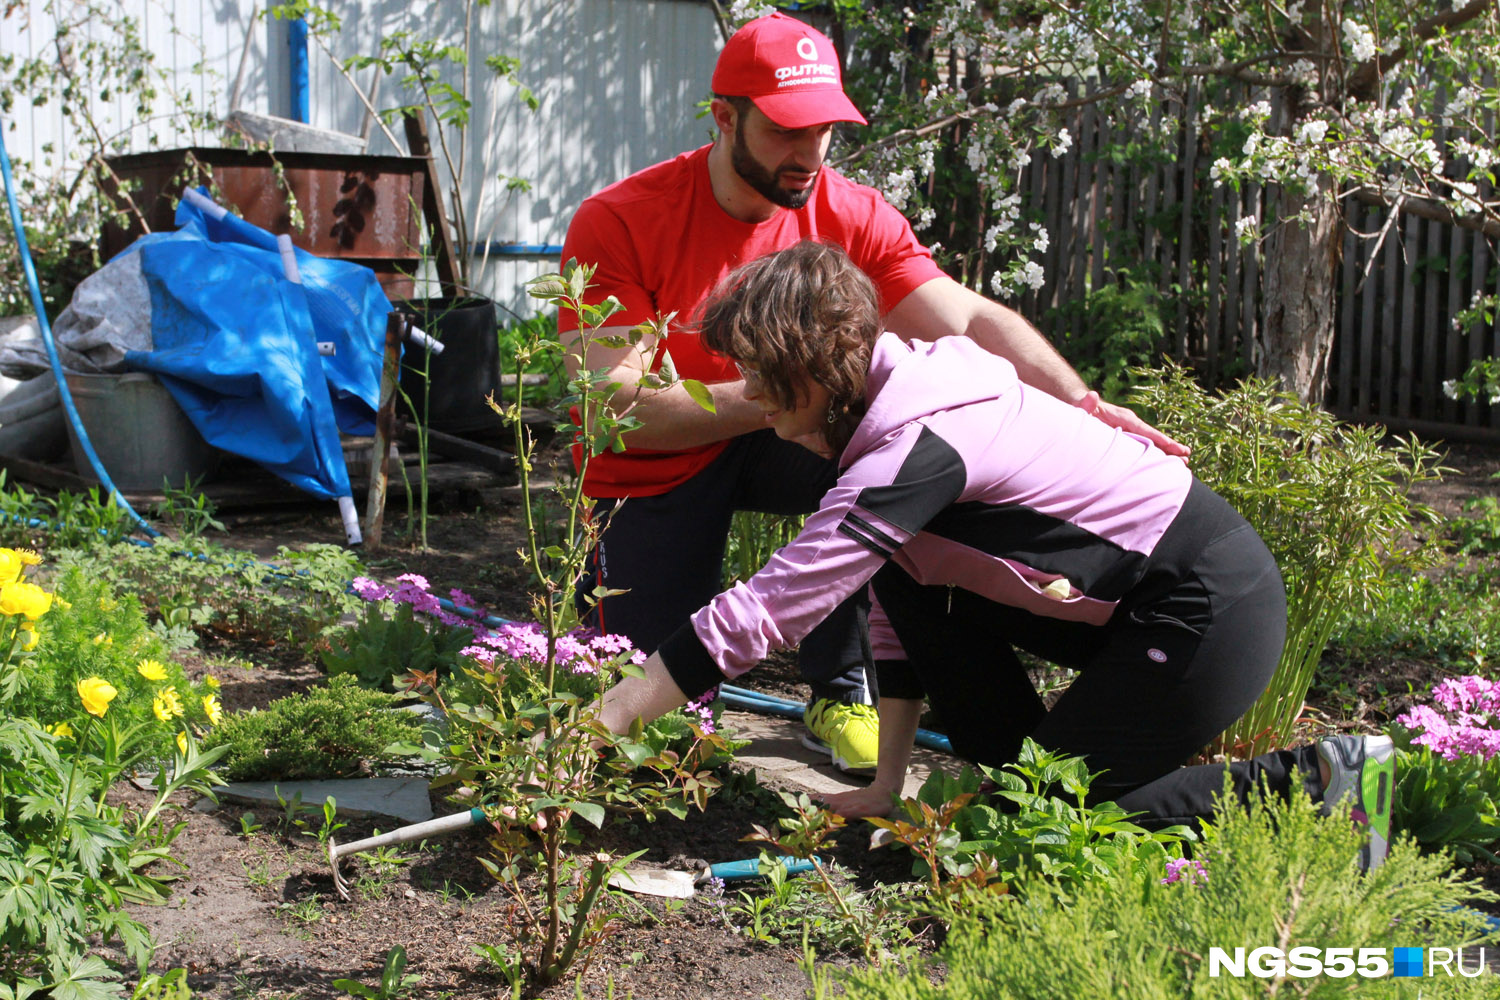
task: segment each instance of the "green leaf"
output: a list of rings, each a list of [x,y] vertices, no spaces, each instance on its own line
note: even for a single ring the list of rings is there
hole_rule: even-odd
[[[331,985],[335,988],[356,996],[362,997],[366,1000],[379,1000],[378,994],[368,986],[358,981],[346,978],[333,980]]]
[[[605,807],[601,804],[594,802],[580,802],[572,803],[572,809],[573,813],[597,828],[601,828],[606,815]]]
[[[716,406],[711,394],[703,383],[695,379],[683,379],[681,383],[692,399],[703,409],[711,413],[716,413]]]

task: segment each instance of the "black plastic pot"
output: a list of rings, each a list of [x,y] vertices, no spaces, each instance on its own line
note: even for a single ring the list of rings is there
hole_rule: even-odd
[[[400,301],[395,307],[411,317],[416,325],[443,344],[443,351],[424,358],[425,349],[409,344],[404,354],[400,385],[412,402],[414,418],[422,421],[425,404],[427,425],[435,430],[458,434],[498,430],[501,418],[486,404],[485,395],[493,393],[498,401],[500,369],[497,334],[497,310],[494,302],[483,298],[443,299]],[[427,380],[422,377],[422,368],[430,361]]]

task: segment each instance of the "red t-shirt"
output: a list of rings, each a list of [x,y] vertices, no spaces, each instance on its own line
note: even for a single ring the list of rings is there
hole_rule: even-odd
[[[886,312],[917,287],[943,274],[904,219],[876,190],[855,183],[824,167],[809,203],[798,210],[783,209],[763,223],[744,223],[726,214],[713,196],[708,165],[709,145],[640,171],[586,199],[571,222],[561,257],[598,265],[586,300],[595,304],[612,294],[626,307],[608,321],[608,326],[630,326],[676,311],[665,345],[679,376],[711,384],[738,380],[733,363],[709,353],[687,327],[702,302],[726,274],[741,264],[814,236],[839,244],[876,284]],[[607,452],[590,460],[584,491],[591,497],[649,496],[665,493],[705,468],[728,444],[721,441],[676,452],[630,447],[622,453]],[[562,310],[560,329],[573,331],[579,324],[574,312]]]

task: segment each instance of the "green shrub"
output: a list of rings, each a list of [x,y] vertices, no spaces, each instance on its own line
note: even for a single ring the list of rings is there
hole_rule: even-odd
[[[1289,804],[1274,799],[1263,808],[1225,811],[1211,841],[1198,853],[1205,875],[1165,883],[1161,864],[1143,878],[1132,865],[1120,865],[1101,880],[1064,886],[1041,877],[1028,878],[1015,896],[974,895],[944,913],[951,928],[933,966],[922,962],[900,974],[886,966],[835,973],[850,1000],[918,1000],[922,998],[983,998],[989,1000],[1074,1000],[1080,998],[1238,1000],[1249,996],[1478,998],[1494,996],[1494,978],[1423,978],[1414,989],[1400,978],[1330,977],[1268,979],[1209,976],[1209,949],[1246,947],[1381,948],[1389,962],[1394,946],[1473,946],[1487,934],[1482,917],[1460,907],[1476,898],[1495,898],[1456,877],[1446,856],[1421,854],[1410,842],[1396,845],[1383,867],[1362,878],[1355,871],[1358,834],[1345,813],[1324,819],[1300,791]],[[1468,947],[1462,964],[1472,972],[1478,954]],[[933,982],[933,968],[942,968],[941,982]]]
[[[1431,660],[1458,670],[1484,670],[1500,651],[1500,571],[1458,562],[1434,577],[1411,573],[1389,581],[1379,601],[1342,622],[1332,637],[1340,661],[1363,660],[1395,654]]]
[[[87,579],[77,566],[65,570],[57,583],[54,609],[38,623],[38,645],[21,676],[22,682],[12,704],[11,712],[51,724],[68,721],[76,730],[83,716],[76,692],[77,681],[91,676],[106,680],[121,693],[111,714],[124,726],[141,726],[137,746],[148,759],[170,757],[176,735],[188,724],[203,732],[211,725],[209,697],[216,699],[214,686],[189,682],[180,666],[169,659],[163,642],[150,628],[134,595],[117,596],[107,582]]]
[[[1343,620],[1378,599],[1393,579],[1436,560],[1435,546],[1407,550],[1402,542],[1414,519],[1432,521],[1436,515],[1408,495],[1412,484],[1437,477],[1437,455],[1413,438],[1392,448],[1382,444],[1383,428],[1348,425],[1261,380],[1250,379],[1217,396],[1203,392],[1187,369],[1173,364],[1143,380],[1132,398],[1148,410],[1158,426],[1191,447],[1193,472],[1223,497],[1253,525],[1275,557],[1288,589],[1288,638],[1274,679],[1257,703],[1224,735],[1223,744],[1246,757],[1288,742],[1328,640]]]
[[[392,744],[409,744],[420,738],[420,720],[414,714],[391,710],[398,702],[393,695],[362,689],[352,675],[332,678],[328,685],[274,701],[265,710],[234,713],[210,734],[207,747],[229,746],[224,760],[226,777],[234,781],[341,778],[357,774],[371,763],[387,757]]]

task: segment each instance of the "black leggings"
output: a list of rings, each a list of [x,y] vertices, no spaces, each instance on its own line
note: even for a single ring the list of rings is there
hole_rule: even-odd
[[[722,590],[723,555],[734,511],[745,510],[784,515],[810,514],[837,479],[836,465],[805,448],[780,439],[769,429],[735,438],[711,464],[693,478],[660,496],[597,500],[592,516],[609,519],[603,537],[590,558],[576,591],[578,611],[586,624],[628,637],[636,647],[650,653]],[[862,703],[871,701],[864,670],[868,657],[862,609],[869,602],[863,591],[843,603],[803,640],[798,652],[800,670],[816,697]],[[629,592],[608,597],[591,609],[581,598],[600,584]]]
[[[1142,812],[1141,826],[1159,827],[1208,817],[1223,786],[1225,765],[1181,766],[1246,711],[1267,686],[1279,659],[1285,637],[1286,605],[1283,585],[1270,554],[1247,524],[1208,542],[1182,585],[1159,601],[1118,612],[1108,625],[1097,627],[1038,617],[954,587],[920,585],[893,562],[874,577],[874,591],[909,657],[908,664],[876,663],[881,696],[927,697],[959,756],[994,767],[1014,760],[1025,735],[1052,750],[1086,757],[1091,771],[1103,770],[1090,791],[1091,801],[1112,800],[1131,812]],[[1316,799],[1320,796],[1315,749],[1278,751],[1227,765],[1235,792],[1243,802],[1258,788],[1285,794],[1299,777]],[[1080,673],[1049,712],[1033,687],[1014,646]],[[1158,611],[1189,590],[1204,608],[1194,626]]]

